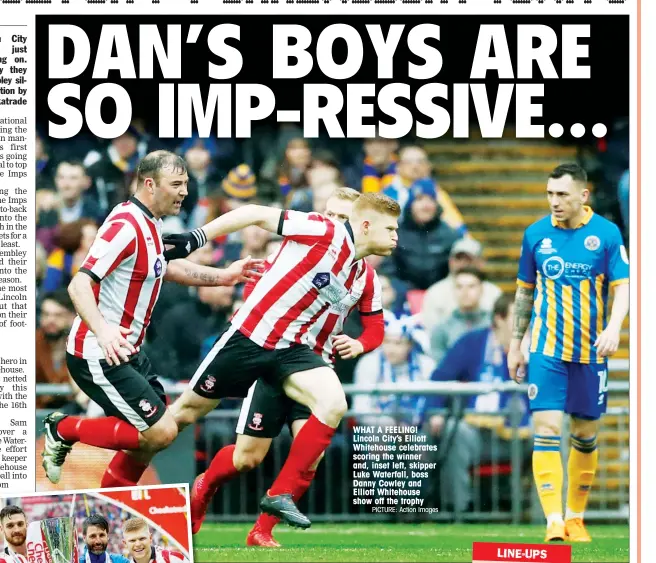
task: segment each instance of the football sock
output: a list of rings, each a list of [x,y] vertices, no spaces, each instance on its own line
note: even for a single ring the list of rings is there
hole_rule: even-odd
[[[535,435],[532,461],[534,478],[537,490],[543,510],[549,524],[555,521],[562,521],[562,502],[563,470],[560,451],[560,437]]]
[[[312,465],[329,445],[336,430],[320,421],[312,414],[293,441],[288,457],[277,478],[271,487],[268,494],[272,496],[286,493],[290,494],[294,492],[297,483],[302,479],[302,475],[309,470]]]
[[[139,450],[139,432],[136,427],[115,417],[85,418],[74,416],[66,416],[57,425],[56,431],[63,441],[75,443],[79,442],[104,449],[115,450]]]
[[[138,482],[147,468],[149,464],[144,464],[133,457],[122,451],[115,454],[104,474],[101,481],[101,488],[111,488],[137,485]]]
[[[315,476],[316,471],[309,470],[301,474],[301,478],[297,481],[295,489],[292,493],[293,500],[297,503],[301,497],[305,494]],[[281,521],[276,517],[262,512],[256,521],[255,526],[260,528],[261,530],[270,534],[275,526]]]
[[[567,512],[566,519],[581,517],[585,509],[598,464],[598,453],[596,436],[588,439],[571,436],[571,446],[568,463],[568,477]]]
[[[206,491],[213,492],[225,482],[237,476],[239,472],[236,468],[233,462],[233,455],[236,446],[233,444],[224,447],[215,455],[205,473],[204,484]]]

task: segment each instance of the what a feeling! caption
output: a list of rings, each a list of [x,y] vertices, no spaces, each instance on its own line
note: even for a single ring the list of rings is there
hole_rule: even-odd
[[[205,96],[197,83],[174,83],[181,80],[184,45],[197,43],[204,26],[197,24],[190,25],[184,38],[182,25],[166,25],[166,43],[157,25],[138,25],[138,53],[133,53],[126,25],[103,25],[99,41],[92,43],[83,29],[73,25],[49,25],[48,79],[60,81],[48,91],[48,106],[58,120],[49,122],[49,135],[54,138],[71,138],[80,132],[85,121],[91,133],[102,138],[118,138],[128,127],[132,119],[131,97],[122,85],[108,81],[110,71],[117,71],[120,80],[153,80],[155,63],[164,77],[153,91],[153,103],[158,105],[160,138],[190,137],[194,129],[207,138],[214,127],[218,138],[250,138],[252,123],[275,115],[276,121],[302,123],[304,137],[317,138],[321,122],[331,138],[404,137],[414,129],[418,138],[437,139],[452,129],[455,138],[467,138],[470,134],[469,100],[473,100],[477,120],[483,138],[501,138],[513,98],[515,103],[514,120],[517,138],[544,138],[545,126],[532,121],[542,115],[543,83],[500,83],[493,101],[483,80],[492,78],[501,80],[590,79],[589,50],[590,25],[562,25],[555,29],[544,25],[517,25],[517,51],[511,55],[504,25],[480,25],[469,77],[472,82],[452,84],[428,82],[438,78],[444,63],[443,53],[433,45],[440,40],[440,25],[423,23],[404,30],[404,24],[392,24],[385,35],[380,25],[368,25],[361,32],[347,24],[328,25],[316,37],[303,25],[272,25],[272,78],[280,100],[292,82],[306,77],[316,66],[328,82],[302,84],[302,108],[276,110],[276,91],[264,84],[226,82],[211,83]],[[235,81],[244,67],[243,57],[237,46],[243,32],[239,25],[226,23],[212,27],[206,37],[208,52],[223,63],[207,62],[207,77],[219,81]],[[408,51],[419,64],[408,60],[401,80],[423,81],[414,91],[407,82],[375,83],[350,83],[364,64],[376,64],[378,80],[400,79],[394,75],[395,54],[404,33]],[[74,81],[92,65],[92,79],[99,82],[86,92]],[[110,99],[119,110],[111,122],[103,121],[100,105]],[[346,60],[338,63],[333,57],[333,46],[338,39],[348,45]],[[364,43],[368,41],[376,52],[376,61],[364,61]],[[585,134],[585,127],[581,123],[565,124],[576,138]],[[564,134],[563,124],[548,124],[548,133],[556,138]],[[64,41],[70,41],[76,46],[71,61],[64,58]],[[606,135],[606,125],[597,122],[591,132],[598,137]],[[387,117],[386,122],[370,123],[375,108]],[[407,100],[416,107],[415,115],[398,101]],[[554,63],[556,48],[560,47],[559,74]],[[82,103],[83,112],[68,102],[68,97]],[[451,112],[440,104],[439,100],[451,101]],[[345,111],[345,128],[337,117]],[[308,50],[313,40],[317,40],[313,54]],[[448,54],[448,45],[439,45]]]
[[[425,495],[427,482],[431,477],[431,471],[436,468],[437,462],[431,460],[437,450],[437,446],[428,442],[426,435],[419,433],[416,426],[355,426],[353,430],[352,479],[352,504],[370,509],[373,513],[396,513],[439,512],[438,508],[427,505]]]

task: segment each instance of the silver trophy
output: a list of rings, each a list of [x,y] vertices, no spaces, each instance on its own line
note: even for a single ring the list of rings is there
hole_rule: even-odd
[[[77,535],[74,518],[70,517],[62,517],[58,518],[50,518],[41,521],[41,529],[47,548],[48,563],[77,563]]]

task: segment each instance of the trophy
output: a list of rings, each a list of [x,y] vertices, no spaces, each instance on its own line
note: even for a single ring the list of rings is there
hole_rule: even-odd
[[[40,525],[42,536],[46,546],[46,556],[48,563],[77,563],[77,532],[75,526],[75,521],[73,517],[61,517],[41,520]]]

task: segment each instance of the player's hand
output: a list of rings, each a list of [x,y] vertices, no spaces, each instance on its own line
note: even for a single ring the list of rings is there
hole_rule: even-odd
[[[121,327],[114,325],[107,325],[96,337],[99,345],[103,351],[106,360],[109,365],[118,365],[122,362],[128,362],[130,359],[128,355],[136,353],[136,349],[125,337],[133,332],[133,329]]]
[[[333,346],[342,359],[353,359],[364,353],[364,348],[361,342],[344,334],[341,334],[333,337]]]
[[[509,349],[507,360],[510,377],[517,383],[522,383],[525,377],[525,357],[520,347],[512,347]]]
[[[250,255],[248,257],[234,262],[227,268],[223,272],[221,277],[222,285],[233,286],[241,283],[254,282],[263,276],[264,259],[252,259]]]
[[[168,235],[162,238],[164,245],[173,247],[164,251],[164,258],[168,261],[185,258],[191,254],[191,253],[205,245],[207,241],[207,237],[204,231],[200,228],[190,232]]]
[[[598,337],[594,345],[599,356],[606,357],[614,355],[618,350],[620,339],[620,331],[614,327],[610,326],[607,326]]]

